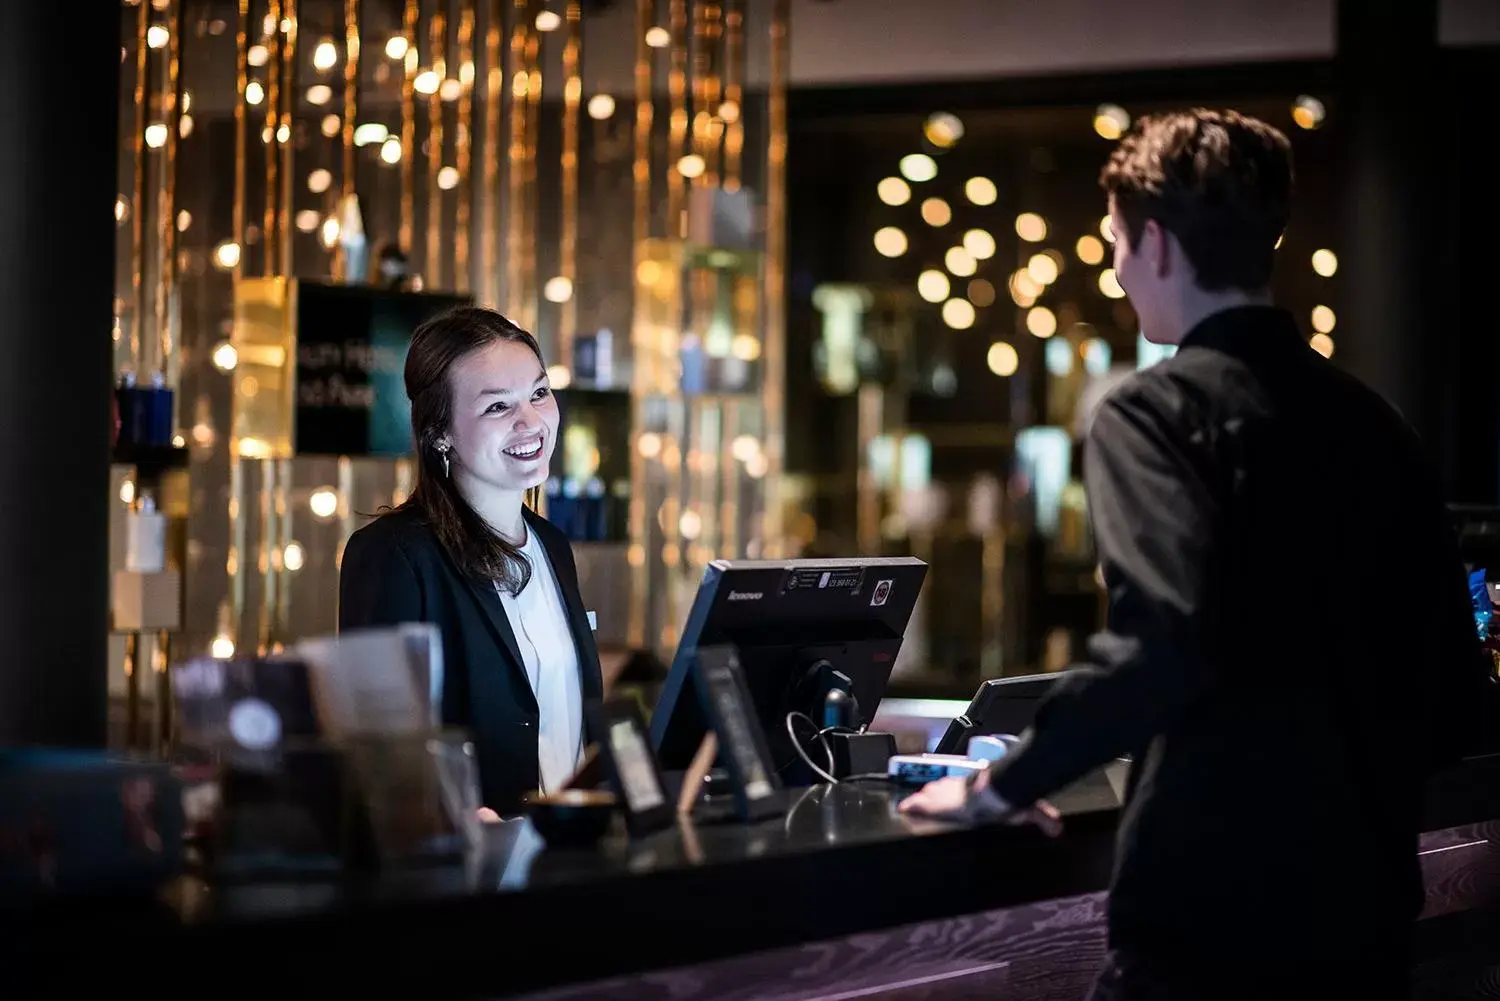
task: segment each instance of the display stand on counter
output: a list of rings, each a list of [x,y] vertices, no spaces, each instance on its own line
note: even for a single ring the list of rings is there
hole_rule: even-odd
[[[229,659],[196,658],[172,667],[182,731],[177,758],[190,761],[211,805],[194,816],[206,869],[221,879],[263,879],[270,875],[388,871],[459,862],[480,843],[478,772],[468,732],[438,724],[442,671],[440,644],[434,626],[413,624],[304,640],[275,655]]]

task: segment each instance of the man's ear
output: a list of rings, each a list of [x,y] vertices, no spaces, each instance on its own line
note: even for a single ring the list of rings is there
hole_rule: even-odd
[[[1167,277],[1171,269],[1177,262],[1173,240],[1170,233],[1154,219],[1147,219],[1144,225],[1142,240],[1142,250],[1146,253],[1148,262],[1157,278],[1161,279]]]

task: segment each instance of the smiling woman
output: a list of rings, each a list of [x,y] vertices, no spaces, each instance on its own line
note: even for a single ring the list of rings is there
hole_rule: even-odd
[[[514,813],[526,793],[556,791],[576,770],[584,743],[583,699],[600,697],[602,689],[597,650],[578,588],[576,568],[566,536],[524,504],[527,494],[545,483],[560,419],[539,346],[533,336],[492,310],[464,306],[426,321],[413,335],[404,374],[418,459],[416,488],[408,500],[350,536],[340,570],[340,629],[426,622],[437,624],[443,640],[444,672],[441,714],[444,724],[469,728],[476,744],[484,804],[500,814]]]

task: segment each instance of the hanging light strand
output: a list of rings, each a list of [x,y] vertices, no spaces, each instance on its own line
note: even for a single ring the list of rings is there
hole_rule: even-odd
[[[343,119],[341,133],[341,168],[339,209],[350,199],[357,195],[357,164],[354,138],[359,105],[359,88],[361,59],[360,0],[345,0],[345,54]],[[335,249],[334,276],[342,281],[355,280],[361,276],[349,274],[351,263],[342,240]]]

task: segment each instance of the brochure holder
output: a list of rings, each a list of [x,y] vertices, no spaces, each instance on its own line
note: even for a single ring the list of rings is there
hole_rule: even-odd
[[[441,650],[431,626],[413,625],[303,641],[295,649],[277,656],[223,660],[197,658],[172,668],[180,730],[179,757],[202,766],[210,809],[204,845],[210,866],[221,875],[262,875],[268,870],[317,873],[444,864],[469,856],[481,842],[477,763],[466,732],[437,726],[436,692],[441,691]]]
[[[219,793],[204,845],[208,866],[221,877],[367,872],[450,864],[467,859],[481,844],[477,766],[467,733],[453,729],[410,734],[355,734],[336,739],[292,739],[273,751],[249,752],[237,745],[183,748],[183,753],[211,764]]]

